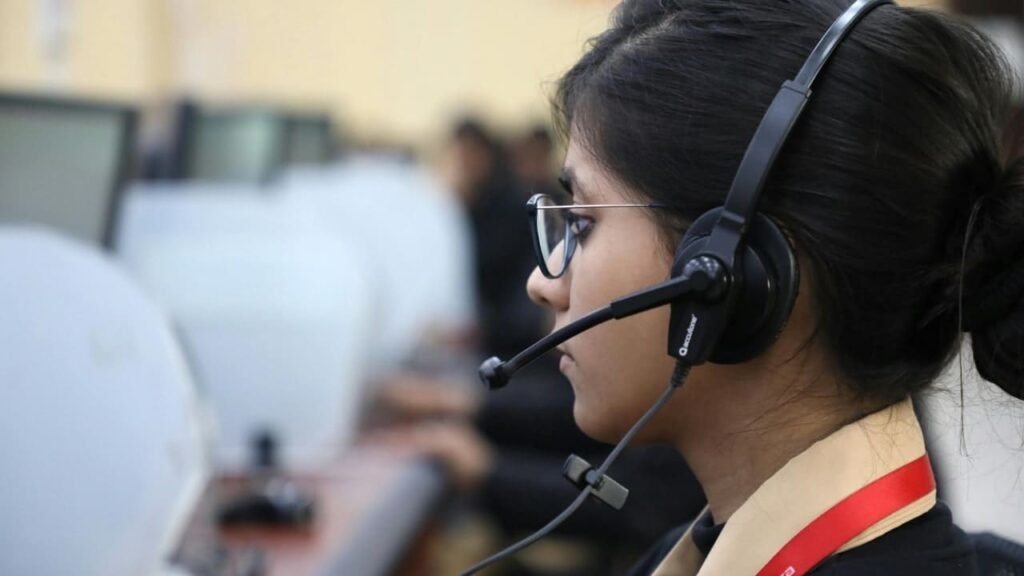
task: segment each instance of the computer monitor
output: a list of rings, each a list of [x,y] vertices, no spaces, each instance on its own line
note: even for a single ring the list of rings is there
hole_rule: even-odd
[[[271,110],[255,108],[224,108],[220,109],[202,109],[196,114],[186,135],[186,179],[209,181],[260,183],[266,181],[279,169],[286,124],[284,117]]]
[[[61,98],[7,94],[0,94],[0,224],[29,223],[45,225],[82,241],[107,248],[112,247],[121,193],[129,176],[135,141],[136,112],[128,107]]]
[[[285,166],[301,166],[320,165],[330,162],[334,153],[331,122],[327,116],[321,115],[289,115],[287,121],[287,126],[284,149],[283,162]]]

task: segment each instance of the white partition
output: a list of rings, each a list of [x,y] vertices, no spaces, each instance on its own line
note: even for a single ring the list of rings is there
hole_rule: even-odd
[[[938,470],[942,497],[950,507],[958,525],[968,532],[990,532],[1024,544],[1024,403],[1009,396],[996,386],[980,379],[975,370],[968,343],[963,349],[963,404],[960,400],[960,362],[955,358],[940,380],[938,389],[926,394],[923,401],[930,449]]]
[[[472,259],[472,240],[466,216],[451,194],[446,192],[421,168],[386,158],[358,157],[325,169],[292,170],[276,184],[291,202],[312,209],[335,229],[353,239],[372,268],[376,292],[379,296],[374,318],[377,331],[372,351],[375,368],[386,368],[405,358],[433,333],[460,333],[475,323],[476,308]]]
[[[206,427],[201,405],[166,317],[123,271],[94,250],[32,228],[0,228],[0,417],[0,567],[0,574],[47,576],[137,576],[157,573],[176,545],[209,474]]]
[[[237,187],[200,186],[135,187],[126,198],[118,250],[124,263],[171,313],[179,329],[199,384],[206,389],[218,419],[217,464],[223,470],[241,470],[251,463],[253,438],[266,430],[279,441],[281,464],[292,470],[320,469],[350,443],[355,430],[366,363],[366,348],[372,332],[369,318],[372,296],[362,265],[348,243],[304,210],[282,204],[276,197],[258,193],[238,193]]]

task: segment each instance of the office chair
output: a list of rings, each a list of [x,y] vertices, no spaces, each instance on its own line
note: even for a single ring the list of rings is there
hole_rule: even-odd
[[[0,470],[0,574],[103,576],[131,576],[157,573],[174,549],[208,479],[208,417],[191,379],[166,316],[125,273],[93,249],[37,228],[1,227],[0,236],[0,320]]]
[[[918,397],[916,403],[925,425],[926,439],[931,457],[935,461],[939,494],[950,508],[958,525],[968,532],[992,532],[1019,542],[1024,541],[1024,492],[1020,487],[1020,475],[1024,465],[1024,454],[1021,450],[1021,419],[1024,412],[1016,401],[995,386],[981,380],[972,364],[969,342],[961,350],[963,365],[963,407],[960,398],[960,359],[955,357],[934,388]]]
[[[468,224],[459,206],[420,169],[386,159],[357,156],[327,169],[291,170],[276,186],[285,198],[318,214],[337,233],[352,239],[365,257],[375,282],[375,291],[385,305],[377,306],[374,322],[378,328],[371,351],[375,373],[387,372],[411,357],[429,336],[436,333],[460,333],[473,323],[476,306],[471,256],[472,242]]]
[[[120,260],[169,311],[178,327],[198,383],[208,392],[221,431],[214,447],[219,470],[242,471],[252,467],[252,443],[265,434],[273,437],[281,466],[287,470],[320,470],[351,442],[356,428],[365,373],[365,360],[372,332],[369,315],[375,302],[360,261],[350,244],[317,222],[316,216],[283,204],[276,197],[187,185],[135,186],[126,199],[119,249]]]

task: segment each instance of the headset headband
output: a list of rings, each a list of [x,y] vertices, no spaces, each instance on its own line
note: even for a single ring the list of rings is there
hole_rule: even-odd
[[[747,149],[735,176],[720,218],[711,234],[704,253],[716,257],[732,270],[737,252],[746,235],[747,229],[756,211],[759,198],[767,178],[792,129],[799,119],[812,93],[811,88],[840,43],[852,30],[858,22],[874,9],[884,4],[892,4],[894,0],[858,0],[840,17],[835,21],[816,46],[794,80],[785,81],[762,120]]]

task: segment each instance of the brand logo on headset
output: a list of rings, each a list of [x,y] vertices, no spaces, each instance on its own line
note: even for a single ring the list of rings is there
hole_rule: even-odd
[[[679,351],[680,356],[686,356],[689,350],[689,346],[694,333],[697,322],[697,317],[692,313],[690,324],[689,324],[683,344]]]

